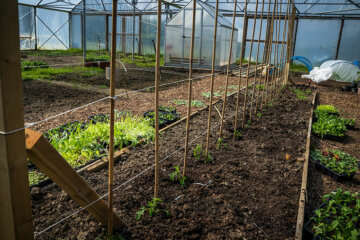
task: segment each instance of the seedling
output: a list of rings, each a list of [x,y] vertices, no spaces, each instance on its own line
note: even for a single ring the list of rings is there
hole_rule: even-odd
[[[257,117],[260,118],[262,117],[262,114],[261,113],[257,113]]]
[[[259,91],[263,91],[264,89],[264,85],[262,84],[258,85],[256,85],[256,87]]]
[[[272,102],[270,102],[267,104],[267,108],[272,108],[273,106]]]
[[[212,155],[209,153],[205,156],[205,163],[212,163],[213,161]]]
[[[203,149],[202,145],[198,144],[197,144],[194,150],[194,157],[198,160],[200,160],[203,154]]]
[[[191,101],[191,106],[198,107],[205,107],[206,105],[205,103],[199,100],[195,100]],[[173,103],[177,105],[183,105],[187,106],[188,105],[188,101],[186,100],[175,100],[177,99],[173,100]]]
[[[239,140],[242,139],[243,135],[240,131],[236,130],[234,136],[235,134],[235,138]]]
[[[318,118],[325,114],[326,115],[339,115],[339,112],[334,106],[330,105],[318,105],[316,109],[314,111],[315,114]]]
[[[164,209],[159,209],[158,207],[159,203],[163,201],[161,198],[153,198],[150,202],[149,200],[147,206],[142,206],[138,212],[136,212],[136,219],[138,220],[142,219],[140,218],[146,213],[144,212],[148,212],[150,217],[152,217],[156,214],[160,212],[162,212],[166,214],[166,216],[170,216],[170,212],[168,210]]]
[[[175,171],[170,174],[169,173],[169,177],[172,183],[173,182],[179,181],[180,185],[185,187],[186,183],[185,182],[187,178],[180,173],[179,165],[175,166],[174,167]]]
[[[225,141],[221,138],[219,138],[217,142],[216,150],[217,149],[218,150],[222,147],[226,148],[227,149],[228,148],[228,144],[223,142]]]

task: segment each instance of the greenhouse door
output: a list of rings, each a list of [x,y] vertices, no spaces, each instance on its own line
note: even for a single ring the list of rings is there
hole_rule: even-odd
[[[191,43],[192,21],[192,9],[184,9],[184,23],[183,27],[182,56],[182,63],[186,63],[185,64],[189,63],[190,53]],[[193,61],[194,65],[199,63],[200,55],[200,42],[201,31],[202,25],[200,24],[202,21],[202,9],[198,10],[200,9],[196,10],[196,17],[194,45],[194,50]]]

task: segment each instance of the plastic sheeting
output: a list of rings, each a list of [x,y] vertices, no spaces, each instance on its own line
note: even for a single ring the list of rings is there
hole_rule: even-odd
[[[360,74],[357,73],[360,72],[360,69],[354,64],[350,62],[341,60],[330,60],[332,61],[327,61],[323,63],[320,67],[316,67],[308,74],[310,75],[302,75],[302,78],[309,78],[313,81],[317,83],[328,80],[329,79],[335,80],[341,82],[352,82],[357,79],[360,75]]]

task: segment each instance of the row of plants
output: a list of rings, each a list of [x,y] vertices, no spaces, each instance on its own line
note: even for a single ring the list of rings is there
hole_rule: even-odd
[[[191,102],[191,106],[198,107],[198,108],[201,107],[205,107],[206,105],[205,103],[199,100],[192,100]],[[176,99],[175,98],[172,102],[176,105],[180,106],[183,105],[187,106],[188,105],[188,101],[186,100]]]
[[[312,126],[312,130],[314,134],[321,138],[328,137],[343,137],[346,131],[350,128],[355,128],[355,119],[347,119],[339,117],[339,112],[334,106],[330,105],[319,105],[314,111],[316,123],[315,121]]]
[[[315,163],[316,168],[326,174],[330,176],[336,180],[344,180],[352,178],[356,173],[360,163],[360,160],[353,157],[346,153],[339,150],[330,150],[328,149],[323,151],[317,150],[312,150],[310,153],[311,158]]]
[[[50,143],[65,159],[72,167],[77,168],[89,163],[89,162],[108,155],[109,141],[109,122],[108,118],[103,118],[101,121],[92,119],[91,124],[82,122],[73,122],[51,130],[45,133],[44,136],[48,139]],[[153,140],[155,132],[148,119],[134,116],[127,114],[118,114],[114,126],[114,141],[115,149],[121,149],[129,145],[136,145],[139,141],[141,139]],[[36,170],[28,175],[31,184],[35,184],[44,179],[44,175]]]
[[[21,67],[23,71],[27,71],[34,68],[48,68],[48,63],[44,61],[37,61],[25,60],[21,59]]]
[[[176,113],[176,108],[174,107],[160,106],[158,110],[159,112],[159,127],[162,128],[180,119],[180,114]],[[148,119],[151,126],[154,126],[155,124],[155,113],[153,110],[149,110],[144,113],[144,118]]]
[[[314,214],[304,226],[305,232],[307,238],[316,239],[356,240],[360,239],[360,193],[351,193],[348,191],[344,191],[340,188],[335,191],[325,195],[322,198],[323,203],[315,210]]]

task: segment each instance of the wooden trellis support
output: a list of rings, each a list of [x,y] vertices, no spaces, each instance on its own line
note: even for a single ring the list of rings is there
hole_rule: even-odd
[[[2,34],[0,38],[0,138],[0,239],[9,240],[29,240],[33,239],[33,228],[30,199],[29,183],[28,179],[27,170],[26,153],[24,137],[24,130],[20,128],[24,127],[24,116],[22,86],[20,66],[19,33],[19,26],[17,1],[0,1],[0,30]]]
[[[75,201],[82,207],[88,206],[85,208],[88,212],[105,226],[108,224],[108,207],[104,200],[100,199],[96,193],[86,182],[69,164],[60,154],[43,136],[40,132],[33,131],[29,129],[26,129],[25,134],[27,155],[31,162],[32,162],[44,173],[51,179]],[[121,229],[126,227],[126,225],[114,212],[113,217],[113,225],[115,229]]]

